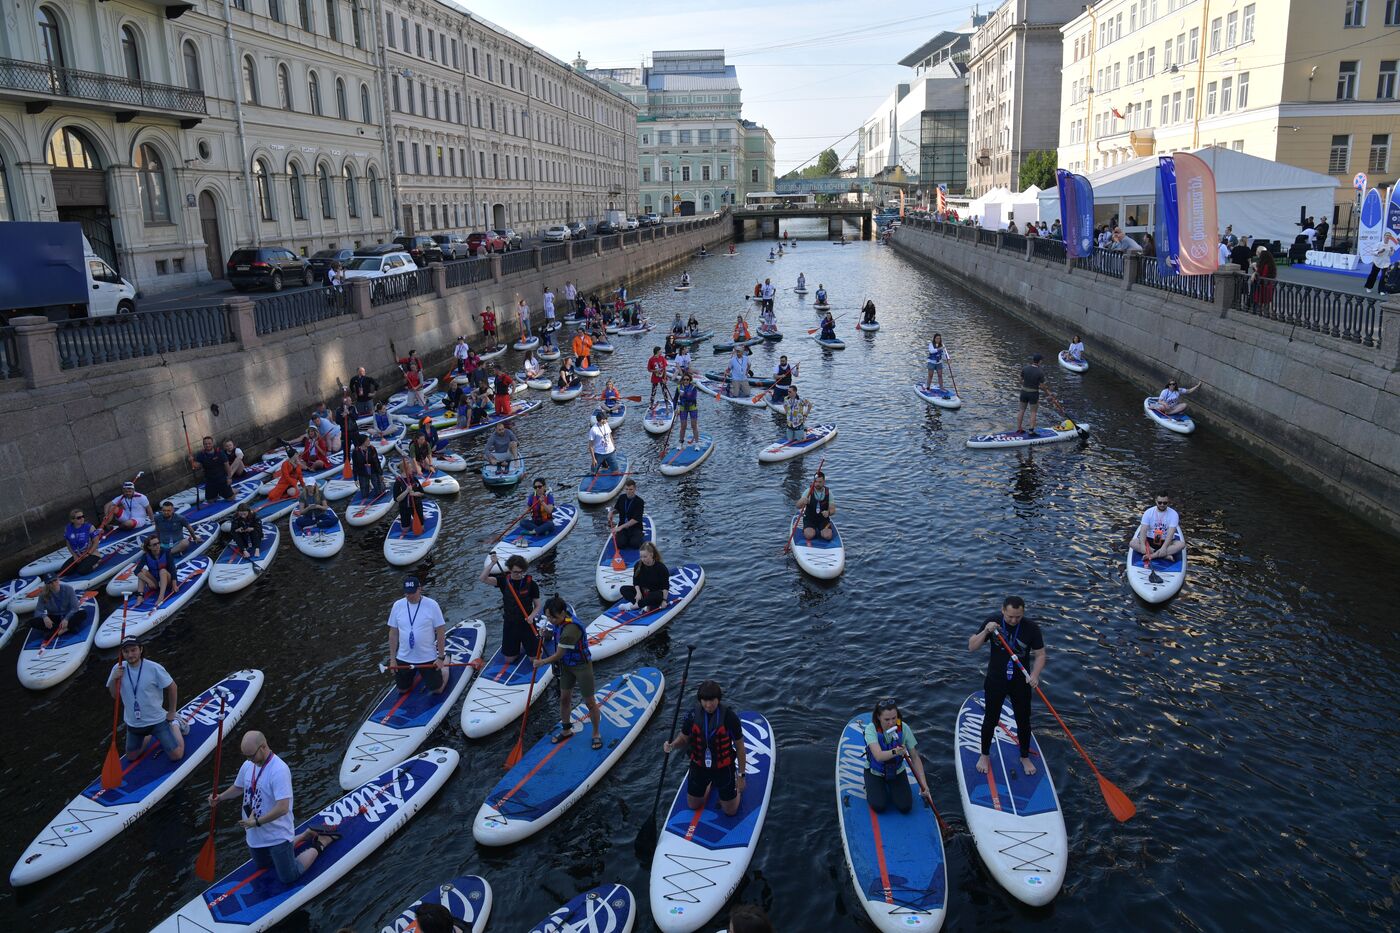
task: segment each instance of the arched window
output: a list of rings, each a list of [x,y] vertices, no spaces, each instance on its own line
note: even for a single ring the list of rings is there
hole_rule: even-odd
[[[126,25],[121,28],[120,34],[123,60],[126,76],[133,81],[142,81],[142,73],[139,47],[135,31],[132,26]]]
[[[370,93],[367,85],[362,83],[360,90],[360,99],[362,118],[362,122],[367,124],[372,123],[372,111],[370,101]]]
[[[310,109],[313,114],[318,115],[322,115],[322,109],[319,79],[316,73],[313,70],[308,77],[308,89]]]
[[[158,151],[148,143],[138,147],[135,167],[137,171],[138,190],[143,207],[144,216],[146,224],[166,223],[170,222],[168,191],[162,162]]]
[[[348,216],[352,218],[357,218],[359,214],[357,184],[351,166],[347,164],[343,170],[343,175]]]
[[[244,102],[255,105],[259,103],[256,73],[252,56],[243,57],[242,72],[243,94]]]
[[[325,11],[329,37],[339,42],[338,20],[337,11],[337,0],[325,0]]]
[[[288,180],[289,192],[294,220],[306,220],[303,179],[298,166],[294,163],[288,163]]]
[[[279,64],[277,68],[277,89],[279,105],[285,110],[294,110],[290,88],[290,76],[288,67],[284,64]]]
[[[186,40],[182,45],[182,55],[187,89],[195,91],[202,91],[202,76],[200,71],[198,51],[192,40]]]
[[[82,132],[71,128],[66,127],[56,130],[50,138],[47,151],[47,163],[55,168],[94,169],[102,167],[93,146]]]
[[[253,165],[253,173],[256,198],[261,219],[265,221],[274,221],[274,201],[269,168],[263,159],[256,159]]]
[[[317,178],[323,218],[333,219],[335,215],[332,189],[329,170],[325,163],[321,163],[317,168]]]
[[[361,20],[361,12],[359,0],[351,0],[350,9],[352,24],[353,42],[357,49],[364,49],[363,28]]]
[[[54,68],[62,68],[66,65],[58,15],[50,7],[40,6],[36,12],[36,25],[39,48],[44,64]]]
[[[382,210],[380,198],[379,179],[376,169],[372,167],[368,170],[367,179],[369,193],[371,212],[374,217],[378,217],[382,216]]]
[[[342,78],[336,78],[336,94],[338,115],[341,120],[349,120],[346,86]]]

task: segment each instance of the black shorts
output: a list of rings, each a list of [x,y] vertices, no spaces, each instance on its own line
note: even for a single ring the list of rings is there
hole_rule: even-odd
[[[804,516],[803,527],[812,529],[814,532],[819,533],[827,528],[831,524],[830,519],[819,514],[814,516]]]
[[[736,765],[721,769],[699,767],[692,763],[687,778],[687,792],[690,796],[703,797],[709,788],[716,790],[721,801],[731,801],[737,796],[736,775]]]
[[[1029,405],[1034,405],[1038,404],[1039,398],[1039,392],[1035,390],[1023,390],[1020,394],[1020,402]]]
[[[422,674],[425,685],[430,692],[435,692],[441,689],[443,682],[442,672],[434,667],[413,668],[407,665],[394,671],[396,688],[401,693],[405,693],[412,689],[416,676]],[[396,662],[402,664],[405,662]]]

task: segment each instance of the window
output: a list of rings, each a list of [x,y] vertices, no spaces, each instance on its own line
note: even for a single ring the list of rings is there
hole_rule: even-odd
[[[36,23],[39,46],[44,63],[55,68],[66,67],[58,16],[52,9],[40,6],[36,14]]]
[[[1169,119],[1170,109],[1169,110],[1170,98],[1168,95],[1163,95],[1161,99],[1160,108],[1160,118],[1159,123],[1164,126],[1168,125],[1170,121]]]
[[[194,91],[202,91],[202,77],[200,71],[197,48],[192,40],[187,40],[182,45],[182,56],[187,88]]]
[[[657,135],[658,145],[664,146],[668,146],[672,144],[672,131],[666,130],[658,130]]]
[[[308,89],[310,109],[313,114],[318,115],[322,115],[322,109],[319,79],[316,73],[313,71],[308,74]]]
[[[1366,0],[1345,0],[1344,27],[1351,28],[1360,28],[1365,26],[1365,12]]]
[[[1208,54],[1213,55],[1218,53],[1221,49],[1222,29],[1222,18],[1218,17],[1212,20],[1210,24],[1208,43],[1209,41]]]
[[[701,181],[711,181],[711,166],[707,164],[701,166]]]
[[[355,219],[359,216],[358,197],[357,187],[351,166],[347,164],[343,170],[343,176],[348,216]]]
[[[253,60],[250,56],[244,56],[242,66],[243,99],[245,103],[258,105],[258,93],[256,75]]]
[[[368,171],[367,175],[371,212],[374,217],[380,217],[382,214],[382,207],[380,199],[379,182],[378,174],[375,168],[371,167]]]
[[[1349,163],[1350,135],[1333,135],[1331,141],[1328,164],[1328,173],[1333,174],[1345,174]]]
[[[1368,171],[1383,174],[1389,171],[1388,167],[1390,140],[1390,134],[1374,134],[1371,139],[1371,144],[1368,162]]]
[[[1245,110],[1248,106],[1249,72],[1239,74],[1237,82],[1237,105],[1240,110]]]
[[[1237,45],[1238,29],[1238,21],[1239,17],[1237,12],[1230,12],[1226,18],[1225,43],[1225,48],[1232,48]]]
[[[1384,24],[1387,26],[1400,26],[1400,0],[1387,0],[1386,7]]]
[[[662,165],[662,174],[661,181],[668,182],[672,180],[672,167],[669,165]]]
[[[416,41],[416,53],[420,58],[424,57],[423,48],[423,33],[421,24],[414,24],[414,30]]]
[[[437,57],[436,46],[434,41],[435,35],[433,29],[429,28],[427,31],[427,46],[429,58],[435,61]]]
[[[294,162],[288,165],[288,182],[289,194],[294,220],[306,220],[303,179],[299,168]]]
[[[268,9],[269,17],[275,21],[279,22],[283,22],[280,1],[281,0],[268,0]]]
[[[1354,100],[1356,96],[1356,89],[1358,73],[1358,61],[1340,61],[1336,96],[1336,100]]]
[[[142,73],[139,48],[135,31],[130,25],[122,27],[120,32],[122,53],[125,72],[127,77],[134,81],[142,81]]]
[[[759,182],[759,169],[755,168],[751,170],[751,183],[756,184]]]
[[[138,147],[136,165],[138,188],[143,208],[145,222],[149,224],[170,223],[168,192],[163,167],[157,150],[149,144],[144,144]]]
[[[1223,113],[1231,111],[1233,84],[1233,79],[1229,78],[1225,78],[1221,80],[1220,89],[1221,94],[1220,101],[1220,111]]]
[[[1195,62],[1198,58],[1200,41],[1200,28],[1192,28],[1189,33],[1188,54],[1187,61]]]
[[[391,89],[392,109],[397,112],[402,112],[402,105],[399,80],[399,75],[392,75]]]
[[[393,49],[397,49],[396,34],[394,27],[394,19],[392,14],[386,12],[385,17],[385,31],[389,48]]]
[[[360,104],[361,108],[362,122],[367,124],[372,123],[372,112],[370,100],[370,93],[367,85],[362,83],[360,90]]]
[[[338,115],[341,120],[349,120],[348,109],[348,104],[346,90],[343,79],[336,78],[336,92]]]
[[[313,22],[311,10],[310,0],[297,0],[300,20],[300,24],[302,29],[309,32],[313,31]]]
[[[337,8],[337,0],[325,0],[325,13],[327,21],[327,33],[331,39],[339,41],[339,34]]]
[[[1186,121],[1193,121],[1197,119],[1196,98],[1196,92],[1194,88],[1189,88],[1185,91],[1184,108],[1184,116]]]
[[[413,157],[413,174],[421,174],[420,147],[418,143],[414,141],[411,146]]]
[[[317,175],[323,218],[332,219],[335,215],[333,199],[333,195],[328,167],[323,163],[318,166]]]
[[[1155,46],[1146,49],[1146,76],[1151,78],[1155,73],[1155,57],[1156,51]]]
[[[642,176],[641,180],[644,183],[650,183],[652,179],[652,170],[649,168],[642,168],[641,172]]]
[[[681,165],[681,182],[687,182],[691,180],[691,166],[687,165]]]
[[[358,49],[365,49],[364,42],[361,18],[361,10],[358,0],[351,0],[350,11],[353,40],[354,46]]]
[[[1245,6],[1243,10],[1242,21],[1241,42],[1249,42],[1253,41],[1254,35],[1255,13],[1256,4],[1252,3]],[[1391,0],[1392,4],[1398,0]]]
[[[1377,92],[1377,99],[1392,99],[1396,98],[1397,72],[1397,60],[1381,60],[1380,65]]]
[[[67,168],[90,169],[101,168],[101,164],[95,154],[95,150],[81,131],[69,128],[64,128],[54,132],[49,141],[46,156],[49,165],[59,168]]]
[[[0,157],[0,222],[6,222],[14,219],[13,213],[10,207],[9,192],[8,185],[3,157]]]
[[[289,70],[285,64],[279,64],[277,70],[277,89],[280,106],[285,110],[292,110],[293,106],[290,88]]]

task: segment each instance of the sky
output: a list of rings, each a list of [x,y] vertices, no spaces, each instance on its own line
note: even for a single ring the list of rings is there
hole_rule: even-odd
[[[778,175],[802,166],[830,145],[849,166],[858,129],[898,84],[912,76],[912,70],[896,63],[937,33],[967,21],[974,5],[970,0],[932,0],[920,6],[899,4],[878,8],[868,15],[863,3],[821,1],[741,3],[730,0],[699,0],[678,7],[637,0],[457,0],[466,9],[505,28],[567,63],[580,52],[590,67],[637,67],[656,49],[726,49],[728,63],[736,67],[742,91],[743,117],[766,126],[775,139]],[[908,15],[895,19],[894,10],[910,10]],[[984,11],[998,4],[982,2]]]

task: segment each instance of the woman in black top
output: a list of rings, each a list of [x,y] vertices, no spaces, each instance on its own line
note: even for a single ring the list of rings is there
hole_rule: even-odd
[[[668,597],[669,581],[669,571],[663,562],[658,549],[652,542],[646,542],[640,548],[640,559],[634,566],[634,576],[633,585],[625,585],[620,588],[622,599],[644,609],[653,609],[662,605]]]

